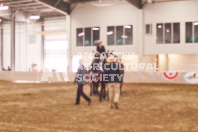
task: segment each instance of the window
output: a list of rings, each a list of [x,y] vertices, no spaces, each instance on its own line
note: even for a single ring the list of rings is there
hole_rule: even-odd
[[[91,28],[85,28],[85,40],[84,45],[87,46],[91,46]]]
[[[186,43],[192,43],[193,41],[193,33],[192,35],[193,31],[192,27],[193,29],[192,22],[187,22],[186,25]]]
[[[108,26],[107,29],[107,45],[132,45],[133,43],[133,26],[131,25],[127,25],[123,26]]]
[[[100,38],[100,28],[98,27],[92,27],[94,28],[88,27],[90,28],[77,28],[76,34],[77,46],[90,46],[97,45],[97,42]]]
[[[186,22],[186,43],[198,43],[198,21],[194,22]]]
[[[157,24],[156,25],[156,32],[157,36],[156,43],[159,44],[169,44],[174,43],[172,44],[180,43],[180,23],[159,23]]]
[[[114,27],[108,27],[107,30],[107,41],[108,45],[114,45],[115,41],[115,31],[114,33],[115,29]]]
[[[124,26],[125,30],[125,44],[128,45],[132,44],[133,42],[133,33],[132,35],[133,31],[133,27],[131,26]]]
[[[100,40],[100,28],[98,27],[94,27],[93,29],[92,27],[93,33],[93,45],[97,45],[97,41]]]
[[[146,24],[146,32],[145,33],[149,35],[152,34],[152,24]]]
[[[198,43],[198,22],[194,22],[194,33],[195,39],[195,43]]]
[[[165,26],[165,43],[167,44],[171,43],[172,35],[171,37],[172,31],[171,23],[166,23]]]
[[[83,46],[83,39],[84,35],[83,28],[79,28],[78,27],[76,36],[77,40],[77,46]]]
[[[124,41],[123,43],[124,40],[123,37],[124,35],[123,30],[123,26],[117,26],[116,29],[116,44],[119,45],[123,45]]]
[[[161,22],[159,25],[158,23],[156,27],[157,31],[157,44],[162,44],[163,42],[163,24]]]
[[[173,43],[180,43],[180,23],[173,23]]]

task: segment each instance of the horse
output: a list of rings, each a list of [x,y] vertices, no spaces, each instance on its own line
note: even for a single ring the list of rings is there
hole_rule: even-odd
[[[99,95],[99,101],[101,101],[106,98],[106,88],[105,90],[106,85],[105,81],[99,80],[101,79],[100,76],[105,73],[104,66],[106,62],[106,59],[108,55],[108,52],[104,52],[104,53],[100,55],[99,53],[95,53],[94,58],[89,70],[89,74],[90,72],[92,73],[90,87],[91,91],[90,89],[90,96],[95,95]],[[100,93],[98,90],[99,86],[100,83],[101,85]]]
[[[98,86],[99,88],[99,71],[100,73],[99,68],[100,58],[99,58],[100,56],[97,52],[94,56],[94,59],[89,69],[89,73],[92,73],[90,85],[91,90],[90,91],[90,96],[95,95],[99,95]]]
[[[105,72],[105,67],[104,67],[107,62],[106,63],[106,58],[107,60],[108,56],[113,54],[113,51],[108,51],[104,53],[103,54],[103,55],[98,54],[100,53],[95,53],[93,62],[92,62],[89,72],[92,72],[92,76],[90,86],[90,96],[95,95],[99,95],[100,97],[99,96],[99,101],[102,101],[102,99],[105,99],[108,94],[108,89],[106,93],[106,82],[102,80],[100,80],[100,75],[104,74]],[[124,69],[123,71],[124,66],[121,62],[121,58],[119,62],[118,62],[121,66],[122,69],[120,69],[120,74],[124,74]],[[120,94],[122,93],[123,81],[123,76],[122,79],[120,83]],[[99,92],[98,87],[99,89],[99,84],[101,84],[101,89],[99,94]],[[103,57],[100,57],[101,56]],[[100,59],[101,58],[103,59]]]

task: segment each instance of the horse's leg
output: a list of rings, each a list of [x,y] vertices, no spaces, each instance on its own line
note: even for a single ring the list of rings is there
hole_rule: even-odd
[[[103,90],[104,92],[103,82],[99,82],[101,83],[101,87],[99,95],[99,100],[101,103],[103,96]]]
[[[102,90],[102,94],[103,96],[101,98],[105,99],[106,95],[105,84],[105,82],[102,82],[101,84]]]
[[[94,83],[94,94],[97,95],[98,95],[98,82],[96,80]]]
[[[95,88],[96,92],[95,90],[97,96],[98,94],[99,96],[98,86],[99,88],[99,83],[98,80],[95,84]]]
[[[103,99],[107,98],[106,97],[106,88],[104,86],[103,91]]]
[[[90,82],[90,96],[94,95],[93,94],[93,84],[94,83]]]
[[[103,91],[102,93],[103,89],[101,84],[101,87],[99,95],[99,101],[102,102],[102,97]]]
[[[95,96],[95,82],[94,80],[92,85],[93,89],[93,93]]]

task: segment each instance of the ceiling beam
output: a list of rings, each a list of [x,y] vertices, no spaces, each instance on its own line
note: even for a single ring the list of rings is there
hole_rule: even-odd
[[[32,0],[20,0],[20,1],[4,1],[4,2],[2,1],[2,3],[9,5],[9,4],[20,4],[20,3],[29,3],[32,2]],[[1,1],[0,2],[1,2]]]
[[[20,4],[15,5],[17,4],[13,5],[9,5],[9,7],[20,8],[26,7],[37,6],[43,6],[43,5],[36,3],[31,3],[29,4],[22,4],[18,5]]]
[[[127,1],[139,9],[142,9],[142,0],[127,0]]]
[[[33,0],[35,1],[49,7],[50,8],[55,10],[65,15],[70,14],[70,4],[66,2],[64,2],[61,0],[62,1],[58,0]]]
[[[79,3],[84,2],[89,2],[100,1],[98,0],[69,0],[70,3],[74,3],[79,2]]]
[[[15,8],[12,9],[16,9],[24,10],[28,9],[26,10],[32,9],[43,8],[48,9],[50,9],[44,6],[28,6],[30,7],[23,6],[25,7]]]

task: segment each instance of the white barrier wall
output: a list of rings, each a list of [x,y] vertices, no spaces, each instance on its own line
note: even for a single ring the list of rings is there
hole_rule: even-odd
[[[188,55],[174,54],[170,54],[169,56],[168,54],[169,62],[169,69],[173,70],[175,69],[185,71],[197,71],[198,69],[198,56],[197,54],[191,55],[192,54]]]
[[[124,81],[126,83],[164,83],[183,84],[198,84],[198,72],[127,72],[126,74],[125,72]],[[0,80],[4,80],[16,82],[42,82],[63,82],[68,81],[73,82],[75,74],[73,74],[72,78],[70,78],[66,75],[64,73],[48,72],[12,72],[6,71],[8,72],[0,72]]]

